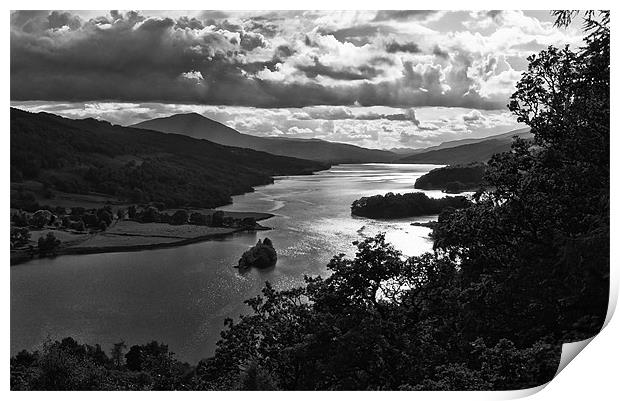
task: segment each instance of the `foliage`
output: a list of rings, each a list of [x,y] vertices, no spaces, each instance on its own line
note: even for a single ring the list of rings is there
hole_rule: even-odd
[[[390,192],[384,195],[377,195],[369,197],[363,197],[353,202],[351,206],[351,213],[358,216],[374,218],[399,218],[438,214],[446,208],[461,208],[469,206],[470,202],[464,196],[447,197],[436,199],[430,198],[423,193],[419,192],[400,194],[394,194]]]
[[[198,212],[192,212],[189,218],[189,223],[195,225],[210,225],[211,223],[211,217],[210,215],[206,215]]]
[[[175,225],[180,225],[185,224],[187,223],[189,219],[189,215],[187,211],[185,210],[178,210],[173,214],[171,219],[171,223]]]
[[[30,240],[31,235],[28,228],[11,227],[10,240],[11,249],[17,248],[28,244]]]
[[[443,190],[449,193],[457,193],[469,190],[477,190],[481,185],[486,168],[485,164],[479,163],[472,163],[465,165],[453,165],[434,169],[418,178],[414,184],[414,188],[429,190],[436,189]]]
[[[224,212],[218,210],[213,213],[212,218],[211,225],[215,227],[219,227],[223,226],[224,214]]]
[[[210,142],[187,137],[112,125],[108,123],[91,119],[72,120],[44,113],[34,114],[11,108],[11,169],[16,177],[39,181],[49,188],[67,192],[82,193],[94,191],[139,203],[153,201],[165,203],[166,207],[190,206],[209,207],[220,206],[231,202],[231,196],[252,191],[253,186],[271,183],[273,175],[287,175],[307,173],[325,168],[325,164],[244,149],[227,147]]]
[[[55,237],[55,236],[52,232],[48,232],[45,237],[39,237],[38,242],[38,249],[40,256],[44,256],[48,254],[55,254],[57,250],[61,243],[61,241]]]
[[[262,268],[266,268],[274,266],[277,261],[277,254],[272,242],[269,238],[265,238],[261,242],[260,238],[255,245],[245,252],[243,254],[236,267],[241,269],[253,267]]]
[[[586,339],[599,331],[606,316],[609,276],[609,13],[586,13],[586,47],[577,53],[552,47],[529,59],[530,65],[511,100],[510,109],[533,130],[534,141],[515,140],[511,151],[492,157],[481,188],[470,207],[443,211],[433,231],[435,253],[405,259],[379,236],[360,242],[355,259],[336,256],[328,266],[332,273],[326,278],[307,278],[303,287],[278,291],[268,284],[260,297],[247,301],[253,311],[236,322],[229,320],[214,356],[201,362],[197,369],[198,388],[227,389],[248,381],[251,388],[306,389],[516,389],[537,386],[550,380],[557,370],[562,342]]]
[[[122,353],[126,347],[123,341],[115,345],[112,353],[113,357],[109,358],[99,345],[80,344],[71,338],[66,338],[61,341],[47,341],[40,350],[31,353],[25,350],[11,358],[11,390],[178,390],[187,389],[192,377],[192,370],[189,365],[177,361],[167,349],[166,345],[153,342],[143,345],[136,345],[125,355],[126,363],[122,362]]]
[[[46,210],[37,210],[32,216],[30,223],[33,226],[37,228],[42,228],[47,225],[51,223],[54,217],[50,211]]]
[[[19,190],[15,192],[16,193],[11,192],[11,208],[21,209],[30,212],[34,212],[42,208],[37,201],[35,194],[31,191]]]
[[[334,258],[328,266],[331,273],[327,278],[306,278],[306,286],[279,291],[267,283],[262,295],[246,302],[254,311],[236,323],[229,319],[214,357],[202,361],[197,368],[197,387],[205,389],[231,389],[241,382],[255,389],[312,390],[447,389],[515,389],[541,384],[553,377],[559,361],[559,348],[556,344],[540,341],[535,343],[518,345],[509,339],[499,339],[489,347],[483,338],[485,332],[461,330],[472,320],[485,320],[487,316],[473,317],[468,314],[468,303],[462,296],[460,271],[450,259],[439,259],[430,254],[406,259],[380,236],[359,242],[356,257],[350,260],[341,255]]]

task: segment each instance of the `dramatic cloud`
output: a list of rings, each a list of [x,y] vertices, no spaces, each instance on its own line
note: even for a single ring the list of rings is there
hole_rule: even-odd
[[[412,42],[406,43],[398,43],[394,41],[386,45],[386,51],[389,53],[405,52],[410,53],[418,53],[421,51],[417,44]]]
[[[206,11],[196,12],[174,11],[117,12],[15,11],[10,14],[11,105],[33,111],[46,111],[73,118],[93,117],[124,125],[176,113],[197,112],[251,135],[325,139],[376,148],[432,146],[449,140],[507,132],[520,126],[505,106],[527,64],[528,56],[550,45],[581,45],[578,28],[559,29],[553,26],[553,18],[544,11],[456,11],[392,10],[388,11]]]
[[[517,12],[476,12],[471,14],[410,10],[406,11],[280,12],[230,12],[208,11],[184,15],[180,12],[111,12],[104,15],[92,11],[78,12],[15,11],[11,15],[11,100],[151,102],[262,107],[302,107],[316,105],[379,105],[403,108],[432,106],[473,108],[490,110],[503,108],[525,64],[519,61],[543,45],[576,42],[569,32],[554,28],[551,23]],[[464,27],[469,30],[447,30],[445,26]],[[457,17],[462,19],[459,24],[451,22]]]
[[[439,11],[427,10],[381,10],[383,11],[378,11],[374,20],[376,21],[397,20],[422,19],[435,14]]]

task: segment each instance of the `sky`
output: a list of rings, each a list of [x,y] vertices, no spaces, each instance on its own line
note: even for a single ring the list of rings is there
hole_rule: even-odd
[[[11,105],[30,111],[45,111],[71,118],[97,118],[123,125],[178,113],[197,112],[250,135],[324,139],[373,148],[419,148],[435,145],[445,141],[498,134],[522,127],[506,107],[518,79],[527,68],[527,57],[551,45],[577,47],[582,42],[578,27],[556,28],[548,11],[459,11],[391,10],[385,11],[15,11],[11,13]]]

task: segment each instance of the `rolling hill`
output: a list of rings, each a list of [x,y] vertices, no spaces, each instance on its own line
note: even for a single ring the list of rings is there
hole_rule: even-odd
[[[369,149],[347,144],[331,142],[315,139],[299,139],[276,137],[260,137],[241,133],[227,126],[196,113],[178,114],[166,117],[149,120],[133,125],[131,127],[148,129],[168,133],[180,134],[207,140],[224,145],[251,149],[268,152],[272,154],[330,163],[348,163],[389,162],[395,160],[399,156],[386,150]]]
[[[397,160],[398,163],[419,163],[442,164],[465,164],[473,162],[485,162],[489,160],[493,154],[509,151],[514,136],[518,136],[522,138],[529,138],[532,136],[528,128],[512,131],[506,133],[485,138],[465,139],[455,141],[445,142],[437,146],[424,149],[420,151]]]
[[[253,191],[253,186],[271,183],[274,175],[306,174],[330,167],[323,163],[275,155],[263,152],[220,145],[209,141],[135,128],[124,127],[93,119],[73,120],[46,113],[31,113],[11,108],[10,138],[11,142],[11,182],[32,181],[42,183],[46,188],[72,193],[85,193],[94,192],[114,196],[134,202],[162,201],[167,207],[186,206],[215,207],[230,203],[232,195]]]

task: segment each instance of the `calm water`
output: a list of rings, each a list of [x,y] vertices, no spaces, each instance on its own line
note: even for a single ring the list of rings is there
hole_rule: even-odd
[[[212,353],[225,317],[235,317],[247,310],[241,301],[259,293],[266,279],[279,287],[296,285],[302,282],[303,275],[326,274],[325,265],[334,254],[342,253],[353,255],[355,248],[351,243],[355,240],[385,231],[387,239],[408,256],[431,250],[428,228],[410,226],[412,219],[385,221],[377,221],[350,216],[350,203],[359,197],[390,192],[411,192],[416,178],[438,166],[430,165],[365,164],[336,166],[329,170],[310,176],[280,177],[271,185],[256,188],[256,192],[235,197],[233,204],[221,208],[227,210],[271,212],[277,216],[262,222],[275,230],[256,233],[241,233],[222,240],[210,241],[174,248],[136,252],[63,256],[52,259],[39,259],[11,268],[11,354],[38,346],[48,337],[55,339],[70,336],[84,342],[101,344],[107,350],[121,338],[131,345],[155,339],[167,343],[180,359],[194,362]],[[242,275],[232,268],[244,250],[265,236],[272,239],[279,255],[277,266],[269,271],[252,270]],[[440,191],[423,191],[434,198],[442,196]],[[436,217],[430,216],[416,220],[427,221]]]

